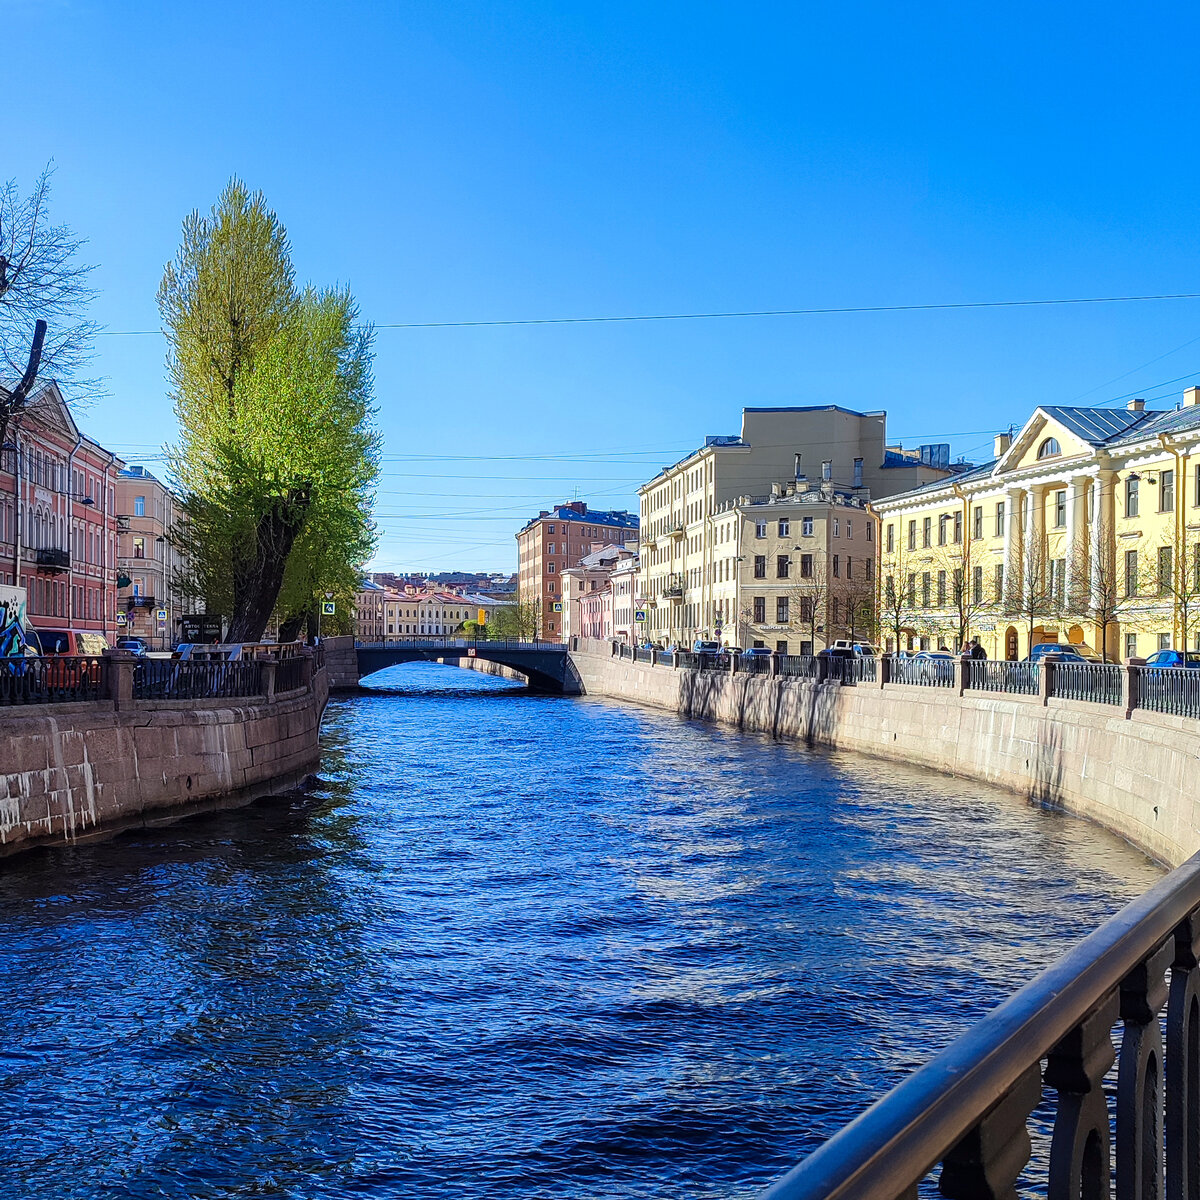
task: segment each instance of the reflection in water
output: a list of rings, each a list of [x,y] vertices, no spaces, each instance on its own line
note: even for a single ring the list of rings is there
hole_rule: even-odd
[[[978,785],[850,756],[825,754],[608,702],[532,696],[498,680],[423,663],[380,674],[393,691],[331,703],[321,784],[311,793],[100,845],[15,859],[0,866],[0,993],[7,1019],[0,1068],[7,1136],[0,1142],[0,1194],[43,1200],[91,1197],[745,1197],[778,1173],[1159,875],[1139,854],[1093,828]]]

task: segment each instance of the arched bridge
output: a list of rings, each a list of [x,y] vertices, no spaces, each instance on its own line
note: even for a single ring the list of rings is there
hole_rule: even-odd
[[[563,643],[506,639],[482,640],[422,637],[405,639],[391,638],[376,642],[355,641],[358,671],[360,679],[400,662],[479,659],[508,667],[524,675],[531,686],[540,690],[568,694],[577,694],[582,690]]]

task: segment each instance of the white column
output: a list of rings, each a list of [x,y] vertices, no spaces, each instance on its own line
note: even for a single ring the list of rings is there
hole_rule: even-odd
[[[1112,564],[1114,527],[1113,522],[1115,477],[1112,471],[1102,471],[1092,480],[1091,499],[1090,557],[1090,598],[1093,609],[1099,603],[1105,582],[1102,572]],[[1109,570],[1109,587],[1115,586],[1115,578]]]
[[[1022,489],[1016,488],[1008,491],[1006,497],[1004,536],[1004,602],[1018,588],[1020,577],[1020,561],[1019,556],[1021,540],[1020,532],[1021,504],[1024,493]]]
[[[1070,479],[1067,501],[1066,520],[1066,596],[1068,609],[1073,612],[1082,604],[1083,582],[1088,576],[1088,563],[1087,542],[1085,532],[1088,477],[1079,476]]]

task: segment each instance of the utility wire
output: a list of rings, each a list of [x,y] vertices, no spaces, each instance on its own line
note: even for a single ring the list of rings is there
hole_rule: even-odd
[[[1200,293],[1142,295],[916,304],[831,307],[772,310],[754,310],[543,318],[381,323],[372,326],[377,330],[458,328],[617,323],[854,314],[1075,305],[1200,299]],[[125,331],[100,331],[96,336],[144,336],[161,334],[163,330],[129,330]]]

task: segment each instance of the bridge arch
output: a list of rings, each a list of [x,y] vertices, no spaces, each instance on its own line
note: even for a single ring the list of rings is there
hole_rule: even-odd
[[[355,643],[359,679],[394,665],[416,661],[461,661],[473,658],[506,666],[523,675],[532,689],[559,694],[577,694],[582,690],[573,666],[569,662],[566,646],[560,643],[545,643],[469,641],[461,639],[396,639],[377,643]]]

